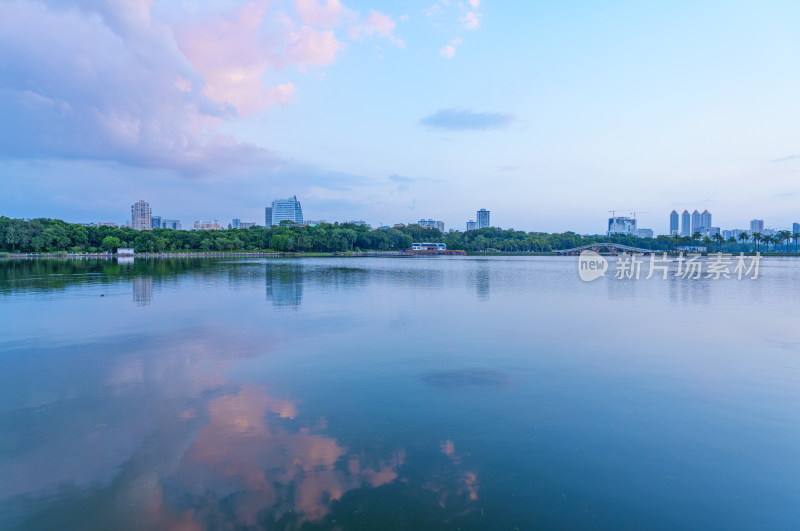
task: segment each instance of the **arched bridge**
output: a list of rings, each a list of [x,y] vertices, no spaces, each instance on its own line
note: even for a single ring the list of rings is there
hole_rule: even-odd
[[[600,253],[604,250],[606,254],[616,255],[621,252],[624,253],[634,253],[645,254],[660,253],[664,251],[639,248],[613,243],[594,243],[583,246],[569,249],[556,250],[555,253],[559,255],[578,255],[585,250],[591,250]]]

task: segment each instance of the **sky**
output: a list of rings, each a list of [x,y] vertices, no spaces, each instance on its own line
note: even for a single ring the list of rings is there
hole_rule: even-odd
[[[128,221],[131,204],[142,198],[152,204],[153,214],[182,221],[239,219],[263,223],[264,209],[274,199],[297,195],[307,220],[364,220],[375,226],[433,218],[461,231],[479,208],[491,210],[491,225],[528,231],[603,233],[610,210],[621,216],[635,212],[640,225],[666,234],[670,210],[711,210],[715,227],[748,228],[750,218],[764,219],[766,227],[785,228],[800,218],[800,7],[796,0],[643,2],[639,1],[357,0],[207,0],[0,0],[0,215],[22,218],[49,217],[73,222]]]

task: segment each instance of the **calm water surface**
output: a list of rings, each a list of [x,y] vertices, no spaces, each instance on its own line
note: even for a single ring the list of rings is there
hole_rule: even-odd
[[[503,258],[442,257],[261,260],[0,261],[0,529],[445,529],[625,528],[791,529],[800,522],[800,341],[798,337],[800,260],[763,259],[759,280],[578,280],[576,258]]]

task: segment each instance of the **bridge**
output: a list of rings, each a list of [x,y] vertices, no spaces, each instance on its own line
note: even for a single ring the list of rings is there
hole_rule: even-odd
[[[559,255],[578,255],[585,250],[591,250],[596,252],[599,254],[608,254],[615,255],[619,253],[646,254],[661,253],[665,251],[638,248],[614,243],[594,243],[583,246],[569,249],[556,250],[555,253]],[[605,249],[605,253],[601,252]]]

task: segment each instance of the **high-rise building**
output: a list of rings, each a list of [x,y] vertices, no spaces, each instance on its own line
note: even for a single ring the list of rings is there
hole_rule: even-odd
[[[481,209],[477,211],[477,222],[478,228],[485,228],[490,227],[490,211],[485,209]]]
[[[267,207],[265,219],[267,226],[280,225],[281,221],[287,220],[293,223],[303,223],[303,216],[301,206],[295,195],[290,198],[274,200],[271,208]]]
[[[468,231],[477,229],[477,222],[473,220],[471,220],[466,222],[466,230]]]
[[[670,229],[669,234],[674,235],[679,233],[679,216],[676,210],[673,210],[670,214],[670,223],[669,221]]]
[[[154,229],[158,229],[162,228],[162,220],[161,216],[151,216],[151,227]]]
[[[265,226],[269,228],[272,224],[272,207],[265,207]]]
[[[689,210],[684,210],[681,216],[681,236],[691,236],[691,229],[690,225],[691,221],[691,216],[688,211]]]
[[[750,223],[750,232],[755,233],[764,234],[764,220],[754,219]]]
[[[702,227],[702,220],[701,215],[698,210],[695,209],[691,217],[691,236],[695,233],[700,231]]]
[[[176,230],[181,230],[182,226],[180,221],[175,219],[162,219],[162,228]]]
[[[131,208],[131,227],[135,230],[148,230],[152,229],[152,212],[150,204],[144,200],[140,200],[133,204]]]
[[[800,223],[795,222],[795,223],[792,224],[792,232],[793,234],[797,234],[800,233]]]
[[[624,217],[612,217],[608,219],[608,228],[607,235],[609,236],[617,234],[630,235],[637,235],[636,221],[634,218]]]
[[[701,215],[701,224],[700,222],[701,229],[710,229],[712,226],[712,215],[706,208]]]
[[[232,219],[231,228],[238,229],[241,221],[239,218],[234,218]]]
[[[195,221],[193,226],[191,230],[221,230],[222,228],[220,225],[218,220],[214,219],[208,221]]]
[[[730,230],[721,230],[721,234],[725,240],[729,240],[732,237],[738,241],[740,234],[748,232],[746,230],[738,229],[732,229]]]
[[[641,238],[653,238],[655,232],[651,229],[644,228],[640,228],[636,230],[636,235]]]
[[[444,222],[431,219],[422,219],[417,222],[421,227],[432,228],[438,229],[440,232],[444,233]]]

